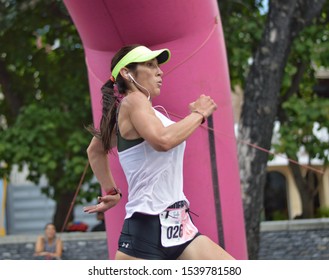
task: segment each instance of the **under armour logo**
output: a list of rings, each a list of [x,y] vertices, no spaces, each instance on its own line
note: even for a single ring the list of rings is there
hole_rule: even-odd
[[[130,247],[129,246],[129,243],[127,243],[123,242],[121,245],[121,247],[126,248]]]

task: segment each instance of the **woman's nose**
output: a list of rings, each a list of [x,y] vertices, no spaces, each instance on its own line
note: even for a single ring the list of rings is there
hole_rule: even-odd
[[[157,75],[162,76],[163,74],[163,72],[159,66],[158,65],[158,70]]]

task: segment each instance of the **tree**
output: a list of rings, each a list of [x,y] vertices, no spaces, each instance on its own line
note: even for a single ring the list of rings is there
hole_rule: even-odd
[[[0,159],[3,167],[0,176],[8,176],[14,164],[22,168],[27,165],[29,172],[27,179],[39,185],[41,176],[46,176],[48,183],[42,188],[45,194],[56,201],[56,208],[54,219],[57,230],[61,230],[67,215],[78,184],[87,163],[86,148],[91,138],[84,125],[89,125],[92,121],[90,100],[83,48],[81,41],[68,13],[61,1],[38,1],[40,0],[18,2],[13,0],[2,0],[0,11],[0,36],[1,40],[0,51],[0,84],[3,97],[0,101],[1,114],[0,131]],[[85,178],[85,183],[90,183],[88,190],[81,189],[76,202],[89,201],[98,194],[99,190],[98,186],[91,183],[92,173],[89,168]]]
[[[321,15],[315,19],[312,25],[304,29],[296,39],[293,44],[286,71],[290,75],[285,75],[279,100],[278,113],[278,119],[280,123],[280,141],[272,147],[279,153],[285,153],[292,161],[297,161],[302,149],[308,156],[309,160],[307,169],[289,161],[289,166],[293,175],[300,195],[302,207],[302,213],[298,218],[313,218],[316,212],[314,208],[314,200],[318,194],[318,188],[317,183],[322,175],[321,170],[312,169],[312,160],[316,159],[320,160],[327,166],[328,158],[329,142],[319,133],[329,129],[329,100],[316,93],[315,87],[318,82],[316,71],[325,65],[329,60],[328,48],[329,22],[329,16],[328,12],[329,6],[329,0],[324,5]]]
[[[238,138],[238,148],[240,168],[240,174],[243,191],[244,208],[248,246],[248,251],[250,259],[257,259],[259,244],[259,235],[260,215],[263,205],[263,192],[266,176],[266,169],[268,158],[268,154],[251,146],[243,144],[245,142],[254,144],[268,150],[271,148],[271,143],[274,124],[277,116],[281,86],[291,47],[294,40],[300,33],[303,29],[312,23],[313,19],[319,16],[326,0],[271,0],[268,14],[262,38],[255,51],[245,84],[244,91],[244,101],[239,125]]]
[[[313,218],[315,214],[314,204],[314,200],[318,192],[317,178],[321,176],[321,170],[315,171],[318,169],[312,167],[312,159],[321,159],[325,166],[328,162],[328,156],[325,152],[329,150],[329,143],[325,139],[321,139],[321,135],[317,135],[314,131],[319,131],[329,127],[329,100],[320,100],[316,97],[312,97],[312,101],[305,99],[294,97],[290,98],[288,102],[284,103],[283,107],[288,116],[287,120],[283,122],[280,128],[280,134],[285,136],[281,138],[279,143],[275,147],[278,152],[284,152],[288,157],[294,161],[289,161],[289,166],[295,179],[296,185],[300,195],[302,208],[302,213],[298,218]],[[302,167],[294,163],[298,161],[298,157],[302,149],[309,158],[308,169]]]

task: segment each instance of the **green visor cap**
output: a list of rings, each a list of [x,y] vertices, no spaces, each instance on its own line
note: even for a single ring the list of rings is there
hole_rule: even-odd
[[[159,65],[168,62],[170,58],[170,53],[169,49],[165,49],[155,50],[153,51],[148,48],[144,46],[140,46],[135,48],[128,53],[117,63],[112,72],[112,77],[116,80],[120,70],[124,67],[131,63],[135,63],[144,62],[151,60],[155,58],[157,59]]]

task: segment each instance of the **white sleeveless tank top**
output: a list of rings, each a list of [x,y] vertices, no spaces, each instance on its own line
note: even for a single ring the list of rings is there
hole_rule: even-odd
[[[156,215],[164,211],[167,207],[180,200],[187,200],[183,192],[183,162],[184,152],[186,144],[185,141],[179,145],[166,152],[157,152],[146,140],[141,143],[118,153],[120,162],[126,177],[128,185],[128,201],[126,205],[126,214],[125,219],[131,217],[134,212],[138,212],[152,215]],[[175,123],[161,113],[154,109],[156,115],[161,121],[165,127]]]

